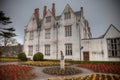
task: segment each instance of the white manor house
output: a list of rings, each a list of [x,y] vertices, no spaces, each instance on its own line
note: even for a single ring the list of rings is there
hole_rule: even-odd
[[[57,16],[56,15],[55,3],[52,4],[52,9],[50,10],[48,9],[47,11],[47,6],[44,6],[43,14],[43,18],[41,19],[40,20],[39,13],[39,8],[36,8],[26,27],[25,31],[24,42],[24,46],[23,50],[26,54],[27,57],[33,59],[33,55],[38,52],[42,52],[44,56],[44,59],[60,59],[60,51],[62,51],[65,57],[65,59],[72,60],[78,60],[85,61],[83,60],[96,61],[120,61],[120,31],[115,27],[111,24],[107,30],[105,34],[100,37],[96,38],[92,38],[92,35],[90,29],[89,22],[85,19],[83,11],[83,7],[80,8],[80,11],[73,11],[71,7],[67,4],[61,15]]]

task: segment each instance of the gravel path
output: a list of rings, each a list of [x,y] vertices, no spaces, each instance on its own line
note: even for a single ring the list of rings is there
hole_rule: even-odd
[[[91,70],[85,68],[77,67],[75,66],[77,65],[71,65],[73,66],[69,66],[71,67],[79,69],[83,72],[75,75],[70,76],[72,75],[68,76],[59,76],[49,75],[42,72],[44,71],[41,71],[45,68],[49,68],[47,67],[42,67],[32,66],[33,68],[32,72],[36,74],[36,77],[32,80],[47,80],[51,78],[54,78],[54,80],[59,80],[59,78],[63,77],[61,78],[74,77],[79,77],[80,76],[96,73]],[[0,61],[0,65],[9,64],[19,64],[19,62],[3,62],[1,63]],[[54,65],[53,67],[55,67]]]

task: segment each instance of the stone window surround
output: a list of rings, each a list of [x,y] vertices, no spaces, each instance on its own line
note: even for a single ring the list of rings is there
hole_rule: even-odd
[[[68,56],[72,56],[72,43],[66,43],[65,46],[65,55]]]

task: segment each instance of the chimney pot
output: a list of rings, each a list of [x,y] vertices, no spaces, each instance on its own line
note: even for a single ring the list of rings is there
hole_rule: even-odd
[[[83,10],[83,7],[81,7],[81,10]]]
[[[83,7],[79,8],[81,9],[80,12],[80,16],[83,17]]]
[[[39,20],[39,8],[35,8],[37,9],[34,9],[34,15],[37,22],[38,24]]]
[[[44,6],[43,17],[45,17],[47,12],[47,6]]]
[[[39,13],[39,8],[36,8],[34,11],[34,13]]]
[[[52,6],[52,13],[54,17],[55,15],[55,3],[53,3]]]

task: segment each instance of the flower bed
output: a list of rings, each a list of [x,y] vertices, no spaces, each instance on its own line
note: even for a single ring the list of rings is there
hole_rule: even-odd
[[[108,64],[81,64],[77,66],[86,68],[91,69],[96,72],[105,73],[111,73],[116,74],[120,74],[120,65],[116,65]]]
[[[0,62],[16,62],[21,61],[19,59],[15,58],[0,58]]]
[[[119,80],[120,78],[120,76],[119,75],[115,75],[109,74],[111,75],[99,74],[90,74],[90,75],[78,77],[66,78],[61,78],[58,80]],[[54,79],[48,79],[51,80],[56,80]]]
[[[68,75],[72,75],[76,74],[81,73],[81,70],[70,67],[65,67],[65,70],[64,70],[59,67],[50,67],[52,68],[47,68],[43,69],[43,72],[50,75],[54,75],[63,76]]]
[[[1,65],[0,68],[0,80],[30,80],[35,77],[35,74],[34,74],[30,72],[32,68],[33,67],[19,65],[9,64],[7,65]]]
[[[76,61],[70,60],[66,60],[66,62],[68,62],[72,64],[115,64],[120,65],[120,61]]]
[[[42,66],[40,67],[45,66],[59,66],[60,64],[60,62],[56,61],[58,62],[46,61],[30,61],[26,62],[22,62],[21,64],[25,65],[38,66]],[[70,63],[65,63],[66,66],[70,65]]]

